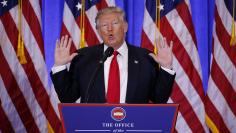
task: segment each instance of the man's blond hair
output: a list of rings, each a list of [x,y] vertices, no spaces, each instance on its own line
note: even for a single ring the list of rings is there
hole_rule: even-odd
[[[98,23],[99,25],[98,21],[101,16],[105,14],[115,13],[119,14],[124,22],[126,22],[125,13],[121,8],[112,6],[110,7],[109,7],[99,10],[95,19],[96,27],[97,29],[98,27]]]

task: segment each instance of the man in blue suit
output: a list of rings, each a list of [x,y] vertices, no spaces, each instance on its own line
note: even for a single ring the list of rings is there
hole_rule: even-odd
[[[119,7],[109,7],[99,11],[96,18],[96,27],[99,34],[103,41],[103,43],[95,46],[79,49],[77,52],[70,55],[70,48],[72,40],[67,36],[63,36],[60,41],[57,41],[55,52],[55,63],[52,69],[51,77],[59,99],[62,102],[74,102],[80,98],[82,103],[110,103],[107,98],[109,85],[108,85],[110,65],[114,56],[108,57],[103,64],[101,63],[104,53],[108,47],[112,47],[119,54],[116,56],[119,70],[117,76],[119,76],[119,95],[118,103],[148,103],[151,101],[154,103],[166,103],[171,94],[173,83],[174,83],[175,73],[172,69],[172,63],[173,59],[172,54],[172,50],[173,44],[171,43],[169,47],[165,39],[157,44],[158,54],[156,55],[145,49],[130,45],[125,42],[125,35],[129,26],[126,21],[124,12]],[[69,70],[65,66],[71,62]]]

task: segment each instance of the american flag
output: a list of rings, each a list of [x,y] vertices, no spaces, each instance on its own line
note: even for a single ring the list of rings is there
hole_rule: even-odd
[[[22,8],[21,23],[18,17],[20,17],[18,0],[1,0],[0,7],[0,67],[1,65],[0,74],[0,132],[6,133],[15,132],[22,132],[45,133],[50,131],[61,132],[61,123],[57,114],[50,100],[50,90],[48,87],[48,76],[44,58],[44,47],[41,29],[42,26],[41,21],[41,0],[22,0]],[[19,31],[20,31],[24,42],[24,50],[27,63],[25,64],[21,64],[18,59],[17,54],[18,37]],[[19,30],[19,24],[20,23],[22,28]]]
[[[81,30],[80,23],[80,18],[81,4],[81,0],[65,0],[64,8],[63,21],[61,35],[68,35],[72,38],[73,42],[72,48],[71,50],[73,51],[79,48],[80,42],[80,28]],[[85,0],[85,37],[86,45],[89,46],[97,44],[102,42],[96,30],[95,25],[95,18],[98,11],[99,10],[106,7],[111,6],[115,6],[115,1],[113,0]]]
[[[176,72],[176,76],[174,85],[172,95],[168,102],[179,103],[179,110],[175,130],[180,133],[185,132],[208,132],[208,129],[205,123],[204,98],[204,92],[202,82],[200,62],[198,54],[196,39],[192,22],[191,18],[190,5],[188,0],[161,0],[159,8],[161,17],[160,22],[160,31],[155,23],[156,17],[156,1],[146,0],[146,7],[144,13],[144,21],[142,35],[142,39],[141,46],[148,49],[152,50],[158,35],[166,38],[168,42],[173,41],[174,45],[173,50],[174,58],[173,64],[173,68]]]
[[[235,1],[234,2],[234,8],[232,0],[215,0],[215,16],[213,28],[213,42],[211,60],[211,68],[206,99],[206,117],[207,123],[210,128],[213,132],[218,132],[231,133],[236,132],[236,45],[230,47],[231,34],[232,26],[235,21],[235,16],[233,17],[233,13],[235,15]]]

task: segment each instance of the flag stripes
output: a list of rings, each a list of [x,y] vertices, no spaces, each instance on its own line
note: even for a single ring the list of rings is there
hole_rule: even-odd
[[[64,22],[62,25],[61,36],[69,35],[72,39],[72,43],[70,51],[70,53],[72,53],[76,51],[77,48],[78,50],[78,45],[75,44],[79,44],[79,41],[78,43],[74,43],[76,42],[74,38],[73,40],[73,36],[75,35],[71,35],[65,26]]]
[[[30,56],[27,54],[29,54],[25,49],[25,54],[28,62],[27,66],[23,65],[22,68],[23,66],[24,71],[28,71],[26,72],[31,74],[27,75],[30,83],[34,92],[31,94],[34,94],[45,114],[52,114],[56,115],[55,112],[47,112],[45,111],[48,111],[48,108],[52,110],[50,111],[53,111],[52,108],[51,104],[48,104],[50,103],[49,98],[47,95],[47,93],[44,88],[41,81],[38,76],[38,75],[34,68],[33,70],[31,67],[29,70],[28,66],[34,66],[34,65],[31,60]],[[6,29],[7,34],[8,32],[8,38],[9,36],[10,40],[16,40],[10,44],[9,45],[13,44],[13,45],[16,52],[17,46],[17,36],[16,36],[18,33],[17,29],[12,29],[16,35],[12,34],[10,30]],[[37,59],[37,57],[35,63],[40,62],[40,59]],[[13,28],[14,23],[10,24]],[[35,51],[34,55],[35,54],[37,50],[33,50]],[[27,47],[29,45],[25,45],[27,49]],[[16,66],[12,66],[13,68]],[[49,105],[45,104],[45,103],[49,103],[47,104]],[[48,118],[52,118],[50,117],[48,116]],[[51,123],[54,125],[55,121],[54,123]],[[23,92],[26,91],[25,89]],[[25,77],[26,79],[28,78],[26,77]],[[35,56],[38,57],[40,56]],[[55,119],[54,117],[53,120]],[[2,22],[4,22],[3,20]],[[29,33],[28,31],[27,33]],[[26,40],[25,38],[24,40]],[[27,44],[26,42],[25,44]],[[40,107],[39,108],[40,110]],[[59,122],[59,119],[58,120]]]
[[[189,77],[191,77],[191,74],[195,75],[194,76],[193,78],[198,78],[195,80],[191,80],[192,84],[196,87],[200,84],[201,86],[201,82],[200,71],[201,71],[200,64],[198,56],[197,48],[194,46],[190,46],[194,44],[195,43],[191,40],[193,39],[185,39],[187,38],[191,38],[191,36],[189,36],[189,33],[184,24],[184,23],[181,22],[181,19],[174,17],[179,14],[175,14],[174,10],[172,13],[174,15],[169,18],[168,17],[170,16],[164,17],[161,21],[161,25],[162,25],[166,28],[161,28],[161,33],[168,39],[166,40],[171,40],[172,39],[177,41],[175,43],[177,46],[173,48],[173,52],[174,54],[180,62],[182,66],[186,72]],[[203,94],[203,92],[202,87],[201,89],[197,89],[195,90],[199,91],[200,96],[205,96],[200,94]],[[172,21],[176,21],[179,23],[177,23]],[[191,70],[192,73],[191,72],[187,70]],[[181,34],[184,33],[186,34]],[[186,58],[181,58],[184,57]]]
[[[32,33],[34,37],[36,41],[37,39],[37,43],[41,51],[41,54],[44,55],[43,53],[44,49],[43,46],[44,48],[43,42],[41,29],[41,25],[38,18],[40,16],[36,16],[34,11],[30,3],[29,4],[29,0],[23,0],[22,3],[22,5],[26,6],[28,8],[22,8],[22,10],[25,20],[26,18],[26,22],[29,26],[29,27],[32,32]],[[13,19],[16,21],[18,21],[18,19]],[[30,13],[29,11],[30,9]],[[38,12],[40,12],[39,10]],[[15,13],[17,13],[16,11]]]
[[[5,66],[4,69],[1,70],[1,76],[2,76],[5,87],[8,93],[11,98],[18,113],[28,133],[29,132],[39,132],[39,130],[34,119],[33,115],[30,110],[30,109],[27,104],[27,102],[28,100],[32,100],[33,99],[27,99],[27,101],[25,99],[24,94],[23,95],[21,89],[23,89],[25,88],[21,88],[16,84],[18,84],[17,81],[14,80],[14,76],[11,72],[9,65],[8,67],[8,62],[3,58],[1,58],[1,63]],[[4,57],[4,53],[3,55],[4,50],[1,49],[0,54],[1,57]],[[20,82],[19,80],[18,82]],[[26,90],[22,90],[24,91]]]
[[[44,57],[42,54],[42,52],[37,44],[39,43],[35,40],[35,39],[26,20],[24,18],[26,17],[22,17],[23,30],[22,31],[25,48],[25,51],[27,48],[27,51],[35,51],[33,52],[29,52],[27,53],[31,55],[28,57],[33,57],[33,56],[35,57],[28,60],[32,60],[33,64],[34,64],[35,70],[39,76],[39,77],[45,88],[47,87],[47,78],[45,78],[45,75],[47,75],[47,71],[45,67]],[[17,28],[19,28],[18,25],[16,25],[18,22],[18,20],[16,19],[12,19],[13,23],[9,23],[11,26],[15,25],[15,29],[7,30],[5,30],[9,32],[9,36],[12,36],[11,40],[15,39],[13,40],[15,41],[11,43],[13,44],[14,42],[14,48],[16,51],[17,45],[17,36],[13,36],[18,34]],[[10,11],[11,16],[18,16],[17,12]],[[15,33],[16,34],[11,34],[11,33]],[[10,22],[12,21],[8,21],[6,22]],[[14,32],[11,31],[14,30]],[[48,89],[45,90],[48,91]]]
[[[3,127],[5,128],[9,128],[9,130],[13,129],[17,131],[19,131],[26,132],[26,131],[22,122],[15,107],[14,106],[10,97],[8,94],[4,85],[4,83],[1,77],[0,78],[0,87],[4,89],[1,89],[0,92],[0,101],[2,101],[2,106],[0,106],[2,110],[2,113],[5,118],[1,118],[0,121],[1,123],[5,122],[5,120],[7,124]],[[2,120],[2,122],[1,121]]]
[[[169,102],[180,103],[178,118],[177,117],[176,130],[178,132],[209,132],[205,124],[204,97],[204,93],[202,83],[201,72],[201,68],[198,54],[197,49],[196,39],[193,26],[191,19],[191,14],[189,10],[189,3],[187,0],[183,1],[176,1],[171,4],[170,1],[160,1],[163,6],[165,11],[161,11],[161,22],[160,35],[155,25],[155,10],[152,8],[155,8],[154,4],[149,1],[146,1],[146,9],[144,17],[144,23],[142,35],[142,42],[141,46],[149,49],[152,48],[155,43],[155,35],[165,36],[168,42],[172,40],[174,43],[173,51],[174,55],[173,69],[176,70],[176,76],[172,94],[171,98]],[[173,8],[171,10],[168,8]]]
[[[211,129],[213,132],[217,132],[216,130],[212,130],[214,128],[218,128],[219,131],[218,132],[220,131],[224,131],[226,133],[230,133],[229,129],[225,126],[227,125],[225,124],[223,119],[220,114],[217,110],[213,103],[211,102],[207,102],[205,103],[207,116],[211,118],[211,120],[218,121],[217,123],[214,123],[214,127],[211,128]],[[213,101],[214,99],[210,99],[211,96],[209,95],[210,96],[206,96],[206,101],[211,101],[211,100]],[[210,76],[209,80],[212,80]],[[213,87],[213,83],[211,83],[212,85]],[[215,91],[217,90],[213,90],[211,91]],[[211,126],[209,125],[208,125],[209,127]],[[214,86],[216,89],[215,85]],[[209,112],[211,113],[208,113]]]
[[[236,65],[236,50],[235,48],[231,48],[228,44],[229,41],[230,43],[231,35],[230,37],[230,32],[227,31],[224,27],[225,27],[218,13],[216,11],[215,16],[215,20],[217,24],[216,27],[216,36],[219,38],[216,38],[220,41],[219,42],[224,49],[224,50],[229,57],[231,61],[228,63],[232,62],[235,67]]]
[[[232,97],[236,95],[236,94],[232,85],[231,85],[218,65],[217,61],[214,58],[212,61],[212,65],[216,66],[211,69],[212,74],[212,78],[214,81],[217,87],[218,85],[219,89],[219,90],[222,95],[227,103],[223,106],[232,105],[226,110],[231,110],[233,114],[232,117],[233,119],[233,115],[236,115],[236,102],[234,102],[235,98],[236,97]],[[221,84],[222,81],[225,84]],[[228,92],[232,92],[233,93],[228,93]]]
[[[11,127],[10,122],[6,119],[4,118],[6,118],[4,112],[0,109],[1,118],[0,116],[1,119],[0,122],[3,121],[5,122],[5,126],[1,125],[0,126],[0,133],[4,132],[8,132],[6,133],[10,132],[14,132],[13,128]]]
[[[202,125],[201,126],[201,122],[198,118],[198,113],[197,115],[194,111],[190,111],[190,110],[194,110],[192,106],[189,102],[185,95],[183,93],[179,86],[175,82],[174,87],[174,89],[175,95],[172,95],[171,98],[173,100],[172,102],[180,104],[179,109],[180,113],[178,114],[182,116],[179,118],[178,116],[178,120],[183,118],[185,119],[181,121],[183,122],[176,122],[178,123],[176,127],[176,129],[178,125],[180,127],[176,130],[186,130],[184,129],[186,128],[179,125],[185,123],[192,131],[196,131],[198,130],[200,132],[204,132],[204,129]],[[180,106],[183,105],[185,106]]]
[[[181,18],[183,22],[187,28],[186,28],[190,34],[193,41],[194,41],[194,45],[198,46],[195,44],[197,44],[195,32],[194,30],[192,21],[190,11],[189,13],[190,8],[188,10],[188,7],[190,7],[189,3],[187,5],[187,2],[183,2],[185,3],[179,4],[176,8],[176,12],[177,10],[178,14]]]
[[[0,124],[3,125],[0,130],[3,132],[7,131],[16,132],[48,132],[47,125],[47,120],[55,132],[61,132],[61,123],[51,103],[49,96],[51,92],[48,87],[47,71],[44,59],[44,48],[41,29],[41,8],[38,0],[33,1],[25,0],[22,1],[22,17],[21,21],[22,27],[21,33],[24,43],[24,50],[27,61],[27,64],[21,65],[16,55],[18,43],[19,25],[18,26],[19,9],[17,4],[17,0],[7,3],[6,7],[1,4],[1,9],[5,9],[0,11],[0,23],[1,35],[0,42],[1,46],[0,53],[0,61],[1,66],[5,66],[0,71],[1,86],[0,90],[1,94],[1,111],[6,122]]]
[[[232,1],[225,0],[227,1],[215,1],[215,19],[213,27],[213,36],[214,42],[212,47],[211,68],[210,77],[208,83],[208,87],[206,99],[206,107],[207,123],[213,132],[236,132],[236,76],[235,78],[236,72],[236,45],[230,46],[232,22],[233,19],[232,14],[232,8],[233,4]],[[235,23],[235,19],[233,22]]]
[[[9,132],[14,132],[13,126],[15,125],[12,126],[10,122],[10,118],[9,120],[7,114],[6,116],[7,110],[3,110],[5,109],[1,106],[0,105],[0,115],[1,113],[0,118],[0,123],[6,123],[3,125],[4,124],[0,124],[0,130],[1,128],[0,133],[2,129],[3,132],[7,132],[11,133]],[[0,96],[1,96],[0,103],[1,105],[3,104],[1,98],[2,100],[2,94],[4,94],[2,91],[3,89],[6,89],[2,86],[3,84],[3,82],[0,76],[0,87],[2,88],[4,88],[0,90]],[[20,121],[19,124],[21,124]],[[5,104],[5,101],[4,102]],[[18,129],[18,126],[17,127]]]
[[[90,23],[86,23],[87,25],[87,27],[84,27],[88,30],[84,32],[88,34],[85,35],[85,38],[91,38],[95,37],[97,39],[91,39],[93,40],[89,42],[89,39],[87,40],[88,44],[96,44],[100,42],[102,42],[102,40],[96,31],[95,21],[96,13],[98,12],[99,8],[105,8],[103,7],[95,8],[99,6],[94,7],[96,6],[91,7],[88,11],[87,9],[86,13],[88,15],[85,15],[87,19],[87,21]],[[92,33],[92,35],[91,37],[89,33]]]
[[[156,27],[155,23],[153,23],[153,21],[151,17],[146,8],[145,7],[144,14],[144,20],[142,32],[141,37],[141,47],[149,49],[151,52],[154,48],[153,44],[155,43],[155,31],[158,36],[160,34]]]
[[[94,31],[91,25],[87,15],[86,14],[85,16],[85,29],[87,29],[85,32],[85,39],[87,43],[88,46],[94,45],[99,43],[97,35],[95,34],[96,30]],[[93,38],[94,39],[89,39],[89,38]],[[85,13],[87,14],[87,12]]]
[[[71,51],[75,51],[74,50],[79,48],[80,32],[80,9],[78,9],[77,10],[76,5],[80,4],[79,1],[74,1],[66,0],[64,6],[63,24],[61,34],[61,36],[65,35],[69,35],[72,39],[73,42],[72,42],[74,46],[71,47],[73,47]],[[95,23],[95,18],[98,11],[99,10],[106,7],[110,6],[115,5],[115,2],[112,0],[102,0],[98,1],[86,1],[85,22],[85,38],[86,44],[87,46],[91,46],[102,42],[102,41],[98,34],[96,30]]]

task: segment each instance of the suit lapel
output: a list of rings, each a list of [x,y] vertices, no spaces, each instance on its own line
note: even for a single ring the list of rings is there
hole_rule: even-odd
[[[139,66],[140,62],[135,52],[136,52],[135,49],[134,49],[128,45],[128,79],[127,88],[126,99],[126,103],[129,103],[133,101],[131,100],[136,98],[134,98],[135,96],[135,92],[137,87],[139,71]]]
[[[92,92],[92,96],[90,98],[90,102],[104,103],[105,101],[105,90],[104,73],[104,66],[102,65],[98,71],[97,76],[95,78],[95,82],[91,92]],[[97,67],[99,62],[103,55],[104,48],[104,44],[101,44],[98,48],[96,54],[97,52],[97,57],[93,57],[96,58],[95,64],[95,68],[91,69],[92,71]]]

